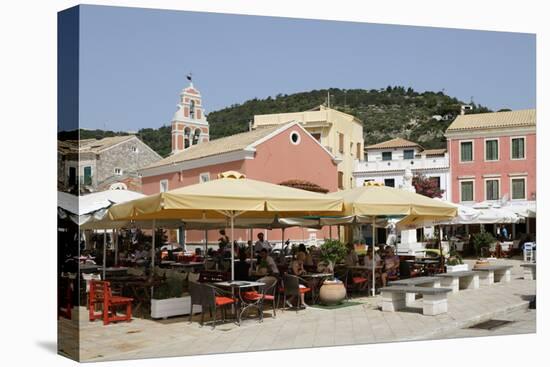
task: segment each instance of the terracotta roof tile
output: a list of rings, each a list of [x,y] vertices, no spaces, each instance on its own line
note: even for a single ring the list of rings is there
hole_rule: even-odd
[[[536,109],[527,109],[523,110],[500,112],[486,113],[463,115],[458,116],[451,124],[447,130],[447,132],[475,129],[489,129],[507,127],[532,126],[536,126]]]
[[[402,138],[395,138],[390,140],[372,145],[366,147],[366,149],[386,149],[395,148],[416,147],[421,147],[419,144],[412,142]]]

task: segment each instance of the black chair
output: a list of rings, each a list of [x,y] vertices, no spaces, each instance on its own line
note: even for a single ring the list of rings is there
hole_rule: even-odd
[[[235,304],[236,300],[235,299],[230,292],[224,291],[212,285],[208,284],[201,284],[201,300],[202,306],[201,321],[201,325],[205,324],[204,323],[204,312],[208,309],[213,316],[213,328],[215,328],[217,319],[217,311],[220,307],[222,311],[222,322],[225,322],[226,316],[226,306]]]
[[[202,308],[202,289],[201,291],[202,285],[199,283],[189,281],[189,286],[190,300],[191,306],[190,304],[189,322],[193,321],[192,320],[193,312],[193,306],[196,305],[200,305]],[[201,324],[202,326],[202,322],[201,320]]]
[[[283,277],[283,311],[286,304],[287,297],[297,297],[297,304],[296,311],[300,310],[301,304],[301,295],[311,291],[311,289],[306,287],[302,288],[301,289],[300,284],[308,284],[305,280],[295,275],[285,274]]]

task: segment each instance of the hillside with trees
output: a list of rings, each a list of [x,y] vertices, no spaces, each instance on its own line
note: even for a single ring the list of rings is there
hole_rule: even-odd
[[[373,144],[396,137],[400,137],[417,142],[427,148],[440,148],[445,147],[444,131],[459,113],[461,106],[468,103],[446,95],[442,92],[417,92],[410,88],[388,86],[387,88],[378,90],[354,89],[326,89],[290,94],[282,94],[262,99],[256,98],[212,112],[207,115],[210,125],[210,137],[214,139],[246,131],[254,115],[264,114],[305,111],[326,103],[328,93],[330,96],[330,107],[355,116],[364,124],[365,145]],[[148,128],[139,130],[136,135],[162,156],[167,156],[171,150],[171,126],[163,126],[157,129]],[[80,130],[80,139],[95,138],[127,134],[122,132],[95,130]],[[487,108],[469,101],[474,108],[466,113],[491,112]]]

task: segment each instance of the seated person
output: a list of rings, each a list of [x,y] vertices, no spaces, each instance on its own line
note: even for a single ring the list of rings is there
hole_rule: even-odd
[[[347,253],[345,259],[345,265],[348,266],[354,266],[358,265],[359,261],[358,256],[355,250],[355,246],[351,243],[347,243]]]
[[[267,274],[272,275],[278,275],[279,273],[278,267],[272,257],[268,255],[268,250],[264,248],[260,250],[260,260],[258,263],[258,268],[257,272],[260,273],[265,271]],[[267,269],[262,271],[261,269]]]
[[[369,246],[367,250],[367,252],[364,258],[365,266],[366,267],[368,271],[367,272],[368,279],[372,282],[372,274],[373,266],[380,266],[382,265],[382,261],[380,256],[376,253],[374,253],[374,265],[373,262],[373,246]]]
[[[300,276],[306,273],[305,268],[304,270],[305,253],[299,251],[296,256],[296,258],[292,261],[291,266],[291,274],[293,275]],[[302,292],[300,295],[301,300],[301,304],[305,307],[307,307],[307,304],[305,302],[305,296]],[[288,301],[287,299],[287,305],[292,308],[291,300],[290,298]],[[305,288],[304,284],[300,284],[299,287],[301,288]]]
[[[235,279],[238,280],[249,280],[249,275],[250,265],[246,260],[246,253],[243,251],[239,253],[239,261],[236,262],[235,265],[234,269],[235,273]]]
[[[399,257],[395,255],[393,247],[387,246],[385,250],[384,265],[384,270],[382,274],[382,284],[385,288],[387,281],[388,277],[394,277],[398,276],[399,266],[400,262]]]
[[[298,252],[295,259],[292,261],[291,266],[291,274],[298,276],[300,276],[306,273],[305,269],[304,268],[304,263],[306,255],[302,252]]]

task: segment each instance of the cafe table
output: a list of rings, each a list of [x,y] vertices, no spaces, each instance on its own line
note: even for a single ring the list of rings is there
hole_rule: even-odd
[[[236,316],[238,325],[240,326],[243,314],[249,309],[254,308],[258,310],[259,318],[259,322],[263,322],[263,298],[258,296],[258,299],[252,300],[246,299],[246,297],[243,297],[243,290],[250,290],[255,287],[259,288],[264,286],[267,284],[263,282],[251,281],[241,281],[235,280],[233,281],[228,281],[216,282],[212,284],[218,287],[231,289],[232,293],[237,296],[237,305]]]
[[[170,267],[176,269],[187,270],[187,271],[199,268],[204,267],[205,262],[191,262],[183,263],[175,262],[167,265]]]
[[[304,273],[299,276],[309,283],[311,291],[311,297],[314,305],[317,302],[320,288],[325,280],[329,278],[333,277],[333,273]]]

